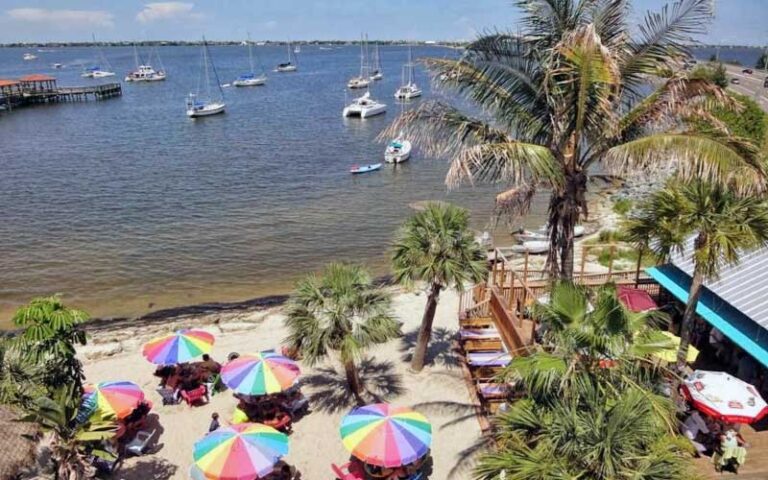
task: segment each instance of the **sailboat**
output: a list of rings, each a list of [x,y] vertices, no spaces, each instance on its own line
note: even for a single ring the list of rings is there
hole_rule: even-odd
[[[34,60],[37,59],[37,56],[31,53],[25,53],[23,56],[23,60],[28,61]]]
[[[297,64],[298,62],[294,52],[293,52],[290,41],[288,44],[288,61],[283,63],[278,64],[275,70],[277,72],[297,72]]]
[[[368,72],[369,68],[366,62],[367,58],[366,52],[367,46],[363,37],[361,34],[360,65],[360,75],[351,79],[347,83],[348,88],[354,89],[367,88],[370,83]]]
[[[399,164],[409,160],[412,148],[412,144],[406,137],[403,131],[400,131],[396,138],[389,142],[385,150],[384,156],[387,163]],[[403,118],[405,114],[405,102],[401,102],[401,118]]]
[[[300,45],[296,45],[293,51],[294,51],[294,54],[298,54],[301,53],[301,47]]]
[[[374,50],[374,57],[372,69],[370,79],[374,81],[383,80],[383,70],[381,64],[380,52],[378,43],[376,43]]]
[[[187,102],[187,108],[186,113],[188,117],[195,118],[213,115],[223,113],[226,105],[223,100],[223,93],[217,73],[209,54],[207,43],[203,36],[202,59],[202,79],[205,84],[205,97],[201,97],[200,83],[198,83],[198,92],[195,94],[190,93]],[[210,74],[211,69],[213,72],[219,94],[216,99],[212,94]]]
[[[402,73],[402,84],[395,93],[395,99],[402,99],[406,100],[422,96],[422,91],[416,84],[414,80],[413,70],[412,55],[411,47],[409,45],[408,54],[408,62],[403,66]]]
[[[84,70],[80,77],[89,78],[103,78],[115,76],[111,66],[96,41],[94,33],[92,35],[93,42],[97,50],[97,58],[100,63],[106,66],[106,69],[102,69],[100,65],[93,66]]]
[[[380,102],[371,97],[370,90],[363,95],[357,98],[343,109],[343,117],[359,117],[362,119],[381,114],[386,112],[387,105]]]
[[[135,58],[136,69],[127,75],[124,80],[127,82],[147,82],[164,81],[166,78],[166,73],[162,67],[162,64],[160,70],[156,70],[148,63],[151,61],[152,51],[150,53],[147,59],[148,60],[146,64],[140,62],[138,51],[136,46],[134,43],[134,60]],[[157,55],[158,62],[160,60],[159,53]]]
[[[247,43],[248,47],[250,71],[248,73],[240,75],[232,84],[237,87],[258,86],[265,85],[267,78],[262,67],[260,75],[256,75],[254,67],[252,48],[252,43],[249,36]]]

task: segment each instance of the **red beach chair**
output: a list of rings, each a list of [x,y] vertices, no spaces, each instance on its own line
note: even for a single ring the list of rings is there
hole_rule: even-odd
[[[331,464],[331,468],[333,472],[336,476],[338,480],[365,480],[365,476],[364,472],[360,466],[357,462],[348,462],[340,467],[334,464]]]
[[[206,396],[206,389],[205,385],[201,385],[195,389],[191,390],[182,390],[180,394],[182,398],[186,401],[189,406],[192,406],[194,403],[199,402],[204,400]]]

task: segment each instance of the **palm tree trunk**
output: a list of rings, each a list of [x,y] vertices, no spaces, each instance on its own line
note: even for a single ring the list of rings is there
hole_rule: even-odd
[[[347,383],[358,404],[361,405],[365,403],[361,395],[362,386],[357,368],[353,360],[347,360],[343,362],[344,366]]]
[[[562,192],[553,192],[548,212],[550,233],[550,252],[548,260],[550,272],[552,278],[572,281],[574,272],[574,235],[575,227],[580,220],[582,213],[587,214],[586,194],[587,190],[587,176],[578,171],[566,173],[566,183]]]
[[[687,362],[687,357],[690,340],[693,321],[695,317],[697,304],[701,293],[703,281],[703,276],[697,265],[694,271],[688,299],[684,313],[680,333],[681,338],[677,358],[677,366],[678,370],[684,368]]]
[[[428,345],[431,338],[432,328],[440,293],[442,286],[437,283],[433,283],[431,287],[417,339],[411,365],[411,369],[416,372],[420,372],[424,366]]]

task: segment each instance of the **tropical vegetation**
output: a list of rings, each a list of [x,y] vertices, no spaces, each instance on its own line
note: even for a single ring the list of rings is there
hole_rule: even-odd
[[[695,181],[688,183],[670,182],[666,187],[653,194],[627,221],[625,227],[628,238],[642,248],[652,250],[661,260],[667,260],[672,254],[685,255],[694,263],[692,278],[681,328],[681,340],[678,355],[678,367],[685,365],[693,322],[704,280],[715,280],[723,266],[737,264],[743,252],[768,245],[768,204],[763,197],[740,196],[724,186],[702,181]]]
[[[588,215],[587,199],[591,170],[599,165],[611,173],[625,173],[666,164],[674,157],[679,177],[739,184],[739,188],[763,188],[763,170],[743,141],[719,130],[715,135],[689,129],[687,119],[707,117],[712,106],[731,104],[720,88],[708,80],[690,78],[680,67],[689,54],[694,35],[703,32],[712,17],[712,0],[677,0],[637,22],[630,14],[630,0],[517,0],[513,3],[523,12],[520,31],[485,34],[471,43],[459,59],[433,58],[424,60],[440,84],[454,91],[471,107],[467,110],[447,101],[426,102],[397,120],[383,135],[405,130],[426,153],[452,159],[447,181],[452,186],[467,180],[504,182],[511,188],[496,197],[498,211],[518,215],[527,212],[534,194],[543,189],[550,190],[548,223],[550,241],[549,268],[554,277],[572,278],[575,225]],[[648,82],[659,72],[669,72],[671,76]]]
[[[361,266],[338,263],[328,264],[321,275],[310,274],[298,282],[288,304],[285,324],[289,333],[284,342],[301,355],[311,365],[333,354],[338,357],[344,369],[349,389],[359,403],[364,403],[362,396],[363,388],[356,365],[369,347],[401,336],[400,323],[393,318],[391,310],[391,296],[386,290],[373,284],[369,273]]]
[[[718,61],[710,61],[708,64],[698,65],[693,69],[690,75],[691,79],[707,80],[722,88],[726,88],[729,83],[726,69],[723,63]]]
[[[755,67],[758,69],[764,70],[768,70],[768,52],[764,52],[760,57],[756,63]]]
[[[395,241],[392,262],[395,279],[400,283],[409,286],[416,282],[426,282],[429,292],[411,363],[412,370],[421,371],[424,365],[429,342],[432,335],[432,327],[441,291],[449,286],[462,290],[465,284],[484,281],[487,273],[486,257],[469,226],[469,211],[452,205],[443,203],[429,203],[424,209],[407,220],[398,233]]]
[[[658,313],[631,313],[620,303],[611,285],[591,293],[570,283],[558,283],[552,289],[549,302],[535,305],[533,315],[542,325],[542,343],[531,356],[514,358],[503,376],[525,392],[526,397],[509,405],[507,411],[497,417],[494,437],[497,446],[480,458],[474,477],[479,480],[582,479],[606,480],[667,479],[682,479],[686,473],[689,444],[674,433],[675,423],[673,403],[659,391],[666,373],[653,358],[653,354],[674,348],[673,343],[654,327],[667,319]]]

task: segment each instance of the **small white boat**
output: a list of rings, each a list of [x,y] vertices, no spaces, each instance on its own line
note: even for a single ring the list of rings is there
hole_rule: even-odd
[[[294,48],[294,54],[302,53],[301,52],[301,47],[302,46],[298,45]]]
[[[353,165],[350,169],[350,173],[355,174],[359,174],[373,172],[381,169],[382,165],[380,162],[376,164],[364,165],[360,166],[358,165]]]
[[[297,59],[291,47],[290,42],[288,45],[288,61],[283,63],[278,64],[275,70],[277,72],[283,73],[290,72],[297,72]]]
[[[93,71],[92,77],[95,78],[106,78],[115,76],[115,73],[110,71],[102,70],[98,69],[100,70]]]
[[[63,68],[63,64],[59,63],[54,63],[52,66],[52,68],[56,69],[60,69]]]
[[[381,114],[386,112],[387,105],[379,102],[370,96],[370,90],[362,96],[356,99],[349,105],[343,109],[343,117],[359,117],[362,119]]]
[[[223,98],[223,91],[214,65],[210,59],[207,43],[203,36],[202,60],[202,64],[205,87],[205,96],[201,100],[200,92],[188,95],[186,113],[189,118],[197,118],[219,114],[224,112],[226,105]],[[213,72],[219,96],[214,99],[212,93],[209,68]]]
[[[410,157],[412,146],[410,141],[403,138],[402,134],[401,134],[387,145],[385,152],[385,161],[388,163],[392,163],[396,164],[406,162]]]
[[[262,66],[262,71],[260,75],[255,74],[251,41],[249,36],[247,43],[249,54],[249,61],[250,69],[249,73],[240,75],[237,79],[232,82],[232,85],[238,87],[261,86],[266,84],[267,78]]]
[[[149,63],[152,55],[151,51],[148,58],[148,62],[144,63],[140,62],[138,51],[134,44],[134,57],[136,65],[136,69],[127,75],[124,80],[127,82],[153,82],[166,80],[166,72],[161,67],[161,70],[155,70]],[[159,54],[158,56],[158,62],[159,60]]]
[[[37,59],[37,56],[31,53],[25,53],[23,56],[23,60],[28,61],[34,60]]]
[[[403,66],[402,73],[402,83],[395,93],[395,99],[407,100],[419,97],[422,95],[422,90],[417,85],[414,80],[412,57],[411,47],[409,45],[408,54],[408,62]]]
[[[518,245],[511,247],[511,251],[518,253],[540,254],[547,253],[549,250],[550,243],[545,240],[532,240],[524,242],[520,245]]]
[[[370,81],[368,78],[360,77],[355,77],[350,79],[347,85],[349,89],[359,89],[366,88],[370,85]]]
[[[536,232],[528,230],[522,230],[512,233],[519,242],[534,241],[546,241],[548,238],[545,232],[542,231]]]

